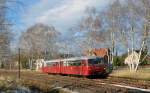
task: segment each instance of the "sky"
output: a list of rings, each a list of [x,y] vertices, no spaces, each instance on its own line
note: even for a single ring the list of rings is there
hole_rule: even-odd
[[[70,33],[70,28],[76,26],[84,15],[85,11],[87,8],[88,7],[94,7],[99,10],[103,10],[108,3],[110,3],[111,0],[16,0],[21,2],[21,4],[18,4],[18,3],[13,6],[13,11],[8,11],[8,15],[7,16],[9,20],[13,23],[12,31],[14,32],[14,39],[11,45],[12,49],[16,47],[22,32],[24,32],[30,27],[37,23],[42,23],[46,25],[53,26],[54,26],[56,30],[60,32],[62,37],[65,39],[66,39],[70,38],[68,34]],[[80,35],[79,33],[78,35]]]
[[[14,38],[16,38],[16,42],[19,38],[19,37],[23,31],[25,31],[30,27],[37,23],[42,23],[46,25],[53,26],[54,26],[57,31],[61,32],[62,36],[65,37],[69,37],[70,29],[71,28],[77,25],[79,22],[83,17],[88,6],[89,7],[94,7],[99,10],[103,10],[102,11],[106,8],[107,5],[113,2],[113,0],[20,0],[21,2],[23,4],[16,4],[13,10],[14,11],[8,12],[8,17],[13,23],[14,24],[12,29],[14,32]],[[80,33],[79,33],[74,34],[78,36],[83,35]],[[17,43],[14,43],[14,47],[15,45]]]
[[[104,8],[109,1],[110,0],[23,0],[20,2],[23,2],[23,6],[22,9],[18,10],[18,8],[16,8],[17,14],[14,15],[13,20],[15,24],[14,26],[14,30],[19,31],[24,31],[31,26],[37,23],[43,23],[47,25],[51,25],[55,27],[58,31],[66,33],[64,32],[66,32],[72,27],[77,24],[77,23],[83,16],[86,8],[89,7],[95,7],[99,9],[100,9]]]

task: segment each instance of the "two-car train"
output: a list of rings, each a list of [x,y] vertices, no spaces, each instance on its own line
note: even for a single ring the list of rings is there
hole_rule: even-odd
[[[85,77],[91,76],[104,75],[108,74],[108,60],[107,60],[103,57],[89,56],[85,56],[83,57],[75,57],[64,59],[59,59],[47,61],[45,61],[45,63],[41,69],[42,69],[42,72],[50,74],[55,74],[70,75],[74,75],[87,76]]]

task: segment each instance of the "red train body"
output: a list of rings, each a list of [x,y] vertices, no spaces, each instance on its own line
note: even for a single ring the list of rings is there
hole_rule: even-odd
[[[63,60],[57,59],[58,60],[45,61],[45,63],[43,67],[42,66],[42,70],[44,73],[55,74],[71,75],[91,76],[94,75],[102,75],[107,73],[106,68],[107,70],[107,61],[106,63],[104,58],[96,57],[73,57],[75,58],[61,59]]]

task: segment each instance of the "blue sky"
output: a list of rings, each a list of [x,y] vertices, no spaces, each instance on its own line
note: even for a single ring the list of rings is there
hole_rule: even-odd
[[[84,12],[87,7],[91,7],[102,8],[107,4],[108,4],[109,0],[19,0],[24,3],[22,9],[18,10],[18,8],[16,8],[17,14],[14,15],[12,20],[15,25],[14,26],[14,30],[18,32],[23,31],[24,31],[29,27],[35,24],[36,23],[43,23],[47,25],[51,25],[55,27],[58,31],[62,32],[66,32],[69,28],[73,27],[82,17],[84,14]]]
[[[59,31],[61,33],[63,38],[66,39],[70,38],[68,34],[71,32],[68,32],[71,27],[75,27],[84,15],[85,9],[88,7],[94,7],[98,9],[102,9],[112,0],[16,0],[18,1],[22,1],[20,2],[24,4],[23,5],[15,4],[13,8],[14,11],[12,11],[8,12],[8,16],[9,18],[12,22],[14,24],[12,29],[14,33],[14,42],[12,42],[11,48],[16,47],[17,43],[22,32],[26,31],[28,28],[37,23],[42,23],[50,26],[54,26],[58,32]],[[14,12],[15,10],[15,14]]]
[[[54,26],[56,29],[57,30],[63,34],[62,37],[65,37],[65,39],[71,38],[71,35],[69,38],[69,33],[71,32],[68,32],[70,28],[76,26],[81,19],[84,15],[84,13],[87,7],[94,7],[99,10],[104,10],[107,4],[111,3],[114,0],[20,0],[23,4],[22,8],[20,5],[15,8],[16,13],[9,12],[8,16],[10,16],[14,18],[10,18],[13,22],[15,24],[13,27],[13,31],[15,32],[15,36],[13,37],[17,37],[15,42],[18,41],[18,37],[19,37],[22,31],[26,31],[28,28],[37,23],[42,23],[47,25]],[[83,35],[79,32],[74,35],[76,35],[80,37]],[[16,47],[16,43],[13,43],[12,47]]]
[[[30,7],[34,4],[38,3],[40,0],[23,0],[25,1],[21,0],[17,0],[20,2],[21,2],[21,4],[15,3],[16,4],[12,3],[10,4],[13,4],[12,10],[9,10],[8,8],[8,16],[7,16],[11,22],[12,22],[14,26],[13,25],[14,31],[18,31],[17,32],[21,30],[21,29],[25,29],[26,27],[23,25],[25,24],[22,19],[22,17],[25,13],[27,9],[28,11],[29,7]]]

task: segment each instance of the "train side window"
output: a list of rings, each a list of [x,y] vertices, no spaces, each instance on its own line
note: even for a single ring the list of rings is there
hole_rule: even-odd
[[[104,60],[103,58],[105,64],[108,64],[108,56],[104,56]]]
[[[68,64],[70,64],[70,66],[80,66],[81,65],[81,61],[79,60],[74,60],[76,61],[72,61]]]
[[[68,64],[68,66],[73,66],[73,62],[69,61]]]
[[[102,65],[103,63],[104,65],[107,61],[103,58],[101,60]]]
[[[81,66],[81,60],[77,60],[76,62],[76,66]]]
[[[56,66],[57,64],[57,62],[54,62],[50,63],[46,63],[47,66]]]
[[[88,59],[88,64],[89,66],[102,64],[103,62],[102,58],[96,58],[94,59]]]
[[[47,66],[52,66],[52,64],[50,63],[46,63]]]
[[[82,63],[81,60],[78,60],[77,62],[77,66],[81,66]]]
[[[63,64],[63,66],[68,66],[69,65],[67,61],[64,61]]]

